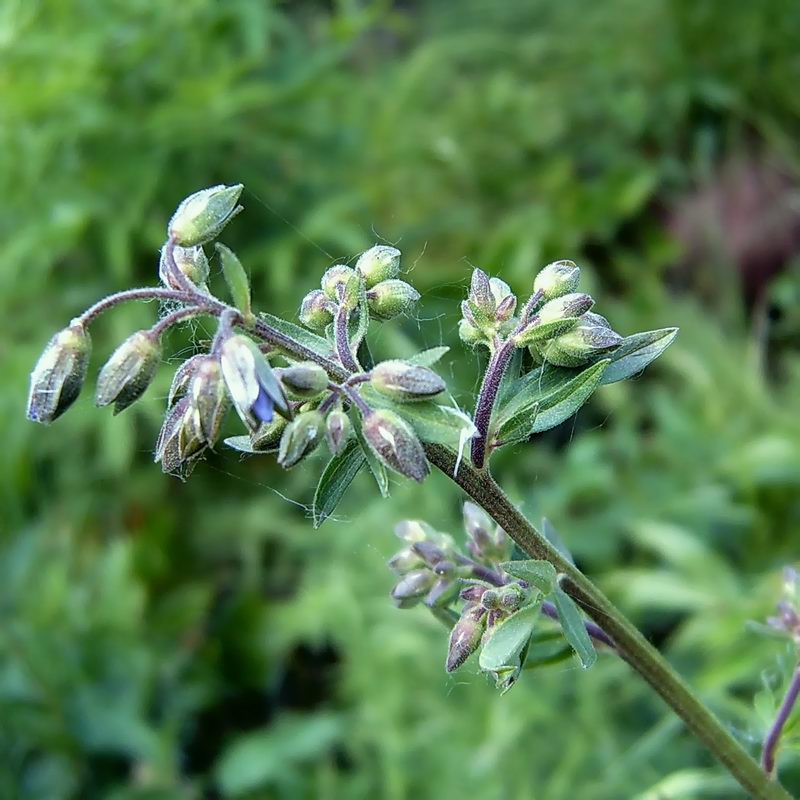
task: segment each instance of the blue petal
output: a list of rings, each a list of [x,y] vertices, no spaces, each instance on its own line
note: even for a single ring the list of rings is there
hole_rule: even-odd
[[[263,388],[260,388],[258,396],[252,406],[252,412],[261,422],[268,423],[272,421],[274,416],[273,409],[273,402],[269,395],[265,392]]]

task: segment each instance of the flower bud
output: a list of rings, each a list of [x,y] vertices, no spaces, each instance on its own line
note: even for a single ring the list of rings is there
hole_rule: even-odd
[[[575,291],[579,283],[580,277],[580,270],[574,262],[568,260],[564,260],[549,264],[541,270],[535,278],[533,286],[534,292],[541,291],[545,300],[550,300]]]
[[[513,296],[510,286],[500,278],[494,277],[489,279],[489,287],[495,302],[497,307],[509,297]]]
[[[411,547],[407,547],[397,553],[388,560],[387,565],[392,571],[399,575],[403,575],[413,570],[424,566],[425,562]]]
[[[299,314],[300,321],[307,327],[314,331],[323,332],[327,326],[333,323],[335,307],[332,303],[321,290],[313,290],[304,297]]]
[[[143,330],[133,334],[117,348],[103,367],[98,377],[95,400],[97,406],[102,407],[114,403],[114,414],[119,413],[141,397],[154,378],[161,359],[161,350],[160,339],[149,331]]]
[[[325,370],[314,362],[305,361],[296,363],[279,371],[280,381],[290,394],[299,399],[306,399],[314,397],[326,389],[329,379]]]
[[[420,295],[410,284],[398,279],[390,279],[378,283],[367,292],[369,309],[372,316],[380,320],[389,320],[410,310],[413,305],[419,300]]]
[[[453,672],[463,665],[479,646],[486,627],[486,611],[482,607],[474,605],[467,605],[463,610],[460,618],[453,628],[449,640],[446,668],[448,673]]]
[[[282,435],[279,448],[278,463],[286,469],[291,468],[317,447],[322,437],[324,421],[322,414],[318,411],[312,410],[301,413],[291,422],[287,426]]]
[[[174,238],[177,244],[183,247],[201,245],[214,239],[226,225],[243,208],[237,204],[243,188],[242,183],[231,186],[219,185],[196,192],[181,202],[169,223],[168,228],[169,235]]]
[[[253,450],[265,452],[277,449],[283,434],[288,424],[287,419],[276,415],[270,423],[263,423],[257,430],[250,434],[250,443]]]
[[[393,589],[391,595],[399,608],[408,608],[418,603],[430,591],[436,580],[434,573],[427,569],[420,569],[409,572],[400,579]]]
[[[326,441],[332,455],[337,455],[343,451],[352,432],[352,425],[349,416],[343,411],[337,408],[331,411],[326,418]]]
[[[447,557],[445,552],[433,542],[428,540],[424,540],[413,544],[411,549],[422,558],[427,565],[432,568],[442,562],[445,562]]]
[[[274,417],[273,409],[285,416],[290,416],[290,408],[282,387],[264,356],[253,341],[241,334],[227,336],[220,347],[220,360],[224,379],[229,393],[238,414],[251,432],[256,431],[262,423],[270,423]]]
[[[472,309],[475,314],[489,318],[493,316],[496,306],[496,301],[489,277],[483,270],[477,268],[473,270],[468,301]],[[496,284],[498,292],[500,290],[500,285]]]
[[[586,293],[569,293],[548,301],[539,311],[537,315],[542,325],[567,318],[579,317],[590,310],[595,301]]]
[[[515,582],[499,588],[498,593],[499,609],[508,614],[510,614],[520,609],[529,598],[530,592],[524,588],[520,583]]]
[[[165,473],[173,474],[184,479],[191,472],[206,446],[203,435],[196,423],[196,418],[190,406],[190,397],[184,396],[178,400],[168,413],[163,424],[156,444],[154,461],[160,462]]]
[[[355,269],[364,277],[366,288],[370,288],[385,280],[396,278],[399,274],[401,254],[400,250],[393,247],[381,245],[375,245],[360,256],[356,263]]]
[[[199,246],[183,247],[176,245],[173,249],[173,258],[180,272],[194,285],[205,290],[209,274],[209,262],[203,248]],[[178,290],[182,288],[177,282],[167,262],[167,244],[161,250],[159,266],[159,276],[163,284],[170,288]]]
[[[513,316],[517,303],[517,298],[513,294],[509,294],[502,299],[498,304],[495,314],[496,320],[501,323],[506,322]]]
[[[509,554],[509,539],[505,532],[497,526],[483,509],[468,500],[464,505],[463,512],[464,526],[468,536],[467,548],[472,556],[476,559],[483,562],[496,562],[504,560]]]
[[[411,544],[431,540],[436,540],[438,536],[437,532],[428,524],[420,520],[405,520],[396,524],[394,531],[396,536],[402,540]]]
[[[484,335],[466,319],[462,319],[459,324],[458,333],[460,338],[463,343],[471,347],[485,341]]]
[[[450,576],[445,578],[440,578],[436,581],[424,600],[426,606],[430,608],[440,608],[450,605],[457,598],[459,591],[459,582]]]
[[[216,357],[208,355],[198,362],[189,388],[190,406],[196,417],[195,424],[205,442],[212,446],[217,440],[226,414],[230,406],[230,401],[227,393],[220,363]]]
[[[31,421],[48,424],[60,416],[76,399],[85,381],[91,349],[91,340],[87,331],[81,323],[74,322],[70,326],[53,336],[38,360],[31,374],[29,395],[26,414]]]
[[[594,301],[589,295],[580,293],[572,293],[548,301],[537,314],[532,317],[526,327],[514,336],[514,342],[517,347],[534,346],[540,345],[574,328],[582,314],[592,307]]]
[[[606,319],[596,314],[588,313],[580,317],[576,325],[568,331],[545,343],[541,348],[542,357],[552,365],[567,367],[576,367],[587,364],[620,345],[623,338],[609,327]]]
[[[432,398],[444,391],[446,386],[441,377],[427,367],[412,364],[399,360],[388,360],[380,363],[373,368],[370,373],[370,385],[381,394],[401,402],[410,402]]]
[[[359,282],[357,273],[351,268],[345,265],[340,264],[330,267],[324,274],[321,281],[322,291],[327,298],[333,302],[342,304],[349,308],[354,308],[357,303]]]
[[[174,404],[176,400],[185,395],[197,368],[209,357],[207,353],[200,353],[191,357],[182,363],[175,372],[169,392],[167,404],[169,408]]]
[[[401,474],[421,483],[430,471],[423,447],[414,431],[399,415],[392,411],[381,409],[370,413],[364,420],[362,431],[366,441],[382,463]]]

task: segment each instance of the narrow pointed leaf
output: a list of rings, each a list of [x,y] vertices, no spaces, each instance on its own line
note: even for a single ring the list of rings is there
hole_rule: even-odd
[[[249,279],[245,270],[239,259],[232,250],[223,244],[218,242],[216,248],[219,254],[224,278],[228,286],[234,306],[242,312],[246,318],[251,315],[251,300]]]
[[[678,332],[678,328],[665,328],[636,334],[625,338],[620,346],[613,353],[609,354],[610,363],[602,378],[601,384],[608,384],[620,381],[630,377],[640,372],[653,361],[661,355],[674,340]]]
[[[357,474],[363,466],[366,459],[363,451],[356,441],[351,440],[342,452],[331,459],[323,471],[316,490],[313,503],[313,522],[314,528],[318,528],[328,517],[332,515],[343,496]]]
[[[482,648],[479,659],[479,665],[482,670],[501,674],[511,669],[519,668],[521,655],[529,640],[539,614],[539,605],[535,604],[519,610],[497,625],[490,633],[488,639]]]
[[[555,585],[557,574],[552,564],[544,560],[525,560],[521,561],[511,561],[500,564],[501,568],[511,576],[524,581],[546,595],[552,592]]]
[[[553,596],[564,636],[579,658],[584,669],[591,667],[596,661],[597,655],[590,637],[586,630],[585,623],[579,608],[572,599],[556,584]]]
[[[333,354],[333,349],[330,343],[324,338],[315,334],[308,330],[266,312],[262,312],[258,314],[260,320],[276,330],[288,336],[319,355],[328,358]]]
[[[438,362],[450,349],[448,346],[438,346],[423,351],[403,360],[415,365],[429,367]]]
[[[351,418],[356,438],[365,458],[367,466],[377,485],[380,493],[383,498],[389,497],[389,484],[387,471],[383,464],[378,460],[374,453],[365,440],[361,428],[361,418],[354,409],[351,414]]]

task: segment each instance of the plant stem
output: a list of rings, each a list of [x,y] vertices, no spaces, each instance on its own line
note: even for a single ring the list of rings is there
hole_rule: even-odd
[[[164,317],[151,327],[150,332],[155,336],[160,336],[169,328],[178,323],[187,319],[202,315],[215,315],[214,311],[206,307],[198,306],[187,306],[171,313]]]
[[[477,401],[474,419],[474,423],[478,431],[472,442],[471,453],[471,460],[475,467],[480,469],[484,466],[487,452],[489,431],[492,414],[502,380],[515,346],[511,341],[505,341],[493,354],[486,370]]]
[[[704,705],[664,658],[586,576],[564,558],[515,507],[489,474],[462,462],[456,474],[457,455],[441,445],[426,445],[426,452],[430,461],[452,479],[499,524],[516,543],[532,557],[549,561],[566,578],[562,584],[564,589],[602,629],[609,636],[618,652],[655,690],[746,790],[757,800],[791,800],[791,795],[768,776],[711,711]]]
[[[83,325],[88,325],[104,312],[124,302],[140,300],[150,301],[155,299],[171,301],[186,302],[187,298],[182,292],[158,287],[146,287],[142,288],[126,290],[107,296],[90,307],[76,319]]]
[[[346,370],[353,372],[359,372],[361,369],[352,352],[350,345],[348,329],[349,315],[350,312],[343,302],[337,310],[334,323],[334,330],[336,349],[339,359]]]
[[[773,776],[775,772],[775,762],[776,752],[785,726],[800,694],[800,665],[795,670],[774,722],[764,740],[761,763],[763,768],[768,775]]]

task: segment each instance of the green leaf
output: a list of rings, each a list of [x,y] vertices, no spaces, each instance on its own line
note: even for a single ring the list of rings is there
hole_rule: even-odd
[[[262,454],[277,451],[277,446],[270,448],[257,450],[253,448],[250,437],[246,435],[239,435],[224,439],[224,444],[229,447],[240,452],[248,454]]]
[[[355,317],[355,322],[351,322],[348,327],[348,333],[351,349],[354,353],[357,353],[361,344],[364,340],[369,327],[370,318],[365,283],[363,277],[359,277],[359,296],[357,310]]]
[[[407,362],[415,365],[429,367],[438,362],[450,349],[448,346],[438,346],[423,351],[406,359]]]
[[[351,440],[343,452],[333,457],[326,466],[320,478],[315,494],[313,504],[313,525],[316,530],[334,511],[341,499],[366,460],[364,452],[356,441]]]
[[[539,614],[539,602],[519,610],[493,628],[481,650],[479,658],[479,665],[482,670],[495,673],[501,678],[520,668],[522,654],[527,645]]]
[[[523,349],[515,348],[508,365],[503,375],[498,392],[497,401],[497,408],[501,407],[512,398],[511,390],[519,379],[523,361]]]
[[[552,524],[547,518],[542,518],[542,533],[547,540],[565,559],[574,565],[574,559],[569,549],[561,536]]]
[[[381,495],[384,499],[389,496],[389,486],[388,475],[385,467],[377,458],[372,450],[367,443],[363,436],[361,418],[357,411],[353,409],[350,414],[356,438],[360,446],[370,472],[375,480]]]
[[[242,264],[233,251],[218,241],[215,246],[220,257],[223,274],[229,289],[235,307],[239,309],[246,318],[252,314],[249,278]]]
[[[575,602],[557,584],[553,593],[553,597],[565,638],[578,656],[584,669],[591,667],[595,663],[597,656],[594,646],[588,633],[581,613]]]
[[[527,440],[531,435],[554,427],[575,414],[597,388],[610,362],[606,359],[576,374],[574,370],[555,368],[548,365],[533,371],[515,383],[516,390],[509,390],[512,399],[498,412],[493,439],[505,444]]]
[[[674,340],[678,332],[679,328],[664,328],[635,334],[624,339],[622,343],[609,357],[611,362],[603,375],[601,383],[608,384],[620,381],[637,374],[663,353]]]
[[[525,560],[523,561],[513,561],[501,563],[500,567],[511,576],[524,581],[533,586],[545,595],[551,594],[555,585],[557,574],[552,564],[544,560]]]
[[[284,335],[288,336],[319,355],[329,359],[333,353],[332,345],[325,339],[302,327],[265,312],[258,313],[259,319]]]

